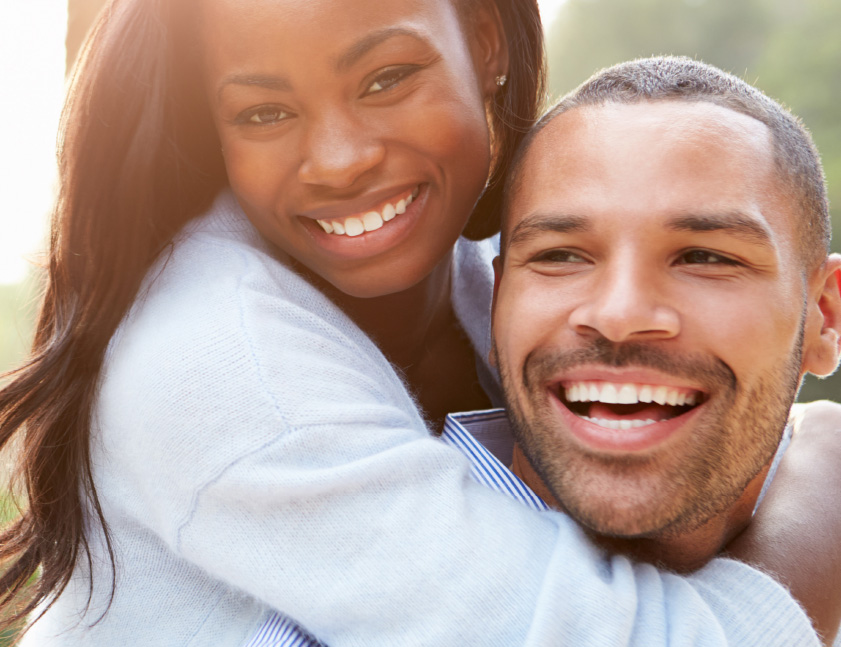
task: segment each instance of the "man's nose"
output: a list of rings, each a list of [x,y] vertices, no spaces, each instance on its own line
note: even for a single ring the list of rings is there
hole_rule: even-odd
[[[349,114],[342,112],[334,112],[319,117],[311,122],[303,140],[302,161],[298,171],[298,177],[301,183],[326,186],[339,189],[350,187],[368,171],[379,165],[385,157],[385,147],[372,128]]]
[[[571,313],[569,324],[578,333],[584,335],[599,335],[613,342],[640,341],[673,338],[680,332],[680,315],[665,295],[662,283],[656,272],[631,263],[617,263],[601,274],[597,284]]]

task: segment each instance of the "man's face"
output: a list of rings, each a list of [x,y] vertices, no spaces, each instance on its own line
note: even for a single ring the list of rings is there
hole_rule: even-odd
[[[617,536],[667,536],[691,530],[731,506],[774,454],[801,376],[805,286],[795,235],[797,216],[778,185],[770,134],[763,123],[710,103],[656,102],[579,108],[559,116],[538,134],[522,166],[521,186],[512,200],[506,225],[507,242],[494,309],[494,350],[520,445],[552,493],[574,517],[597,532]]]

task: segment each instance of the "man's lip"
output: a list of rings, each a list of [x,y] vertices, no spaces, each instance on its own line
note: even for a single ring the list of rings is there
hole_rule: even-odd
[[[656,450],[685,434],[695,419],[706,406],[706,401],[677,416],[641,427],[620,430],[607,428],[584,419],[570,410],[558,396],[556,391],[549,390],[548,395],[551,405],[562,419],[565,427],[576,443],[583,446],[589,451],[601,454],[621,455],[631,453],[642,454]]]
[[[693,390],[705,394],[709,391],[706,388],[693,380],[645,367],[637,367],[617,368],[591,365],[574,368],[552,375],[548,382],[552,384],[561,386],[573,382],[603,382],[640,384]]]
[[[389,186],[386,188],[367,192],[363,195],[351,199],[341,200],[318,206],[299,212],[297,216],[314,220],[325,220],[342,219],[355,216],[360,216],[370,211],[375,211],[391,201],[398,201],[416,188],[423,185],[419,182]]]

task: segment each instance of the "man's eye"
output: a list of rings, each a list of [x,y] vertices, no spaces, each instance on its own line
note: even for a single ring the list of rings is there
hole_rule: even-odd
[[[682,254],[677,260],[677,264],[692,265],[710,265],[714,264],[736,266],[742,264],[735,260],[720,254],[706,250],[691,250]]]
[[[550,250],[542,252],[533,257],[533,262],[548,263],[574,263],[578,264],[588,262],[582,256],[569,250]]]
[[[237,118],[237,122],[252,125],[271,125],[287,119],[292,115],[286,111],[279,107],[267,106],[262,106],[244,112]]]
[[[392,88],[419,69],[415,66],[401,66],[394,68],[388,68],[377,75],[365,91],[365,95],[375,94]]]

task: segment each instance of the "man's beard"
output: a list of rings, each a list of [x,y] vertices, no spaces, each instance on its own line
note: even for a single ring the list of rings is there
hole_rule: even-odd
[[[751,481],[770,460],[776,450],[799,385],[801,345],[772,373],[758,376],[752,385],[742,385],[724,361],[705,355],[677,355],[647,343],[616,343],[600,338],[587,347],[566,351],[547,349],[535,351],[526,358],[519,386],[494,347],[515,436],[538,475],[565,509],[583,525],[600,534],[621,537],[668,537],[690,532],[733,504]],[[691,437],[681,447],[682,455],[669,455],[669,450],[638,456],[617,456],[583,450],[558,429],[564,424],[555,411],[546,387],[551,376],[584,364],[619,368],[627,366],[651,368],[701,386],[709,397],[694,424]],[[651,477],[659,472],[661,476],[657,493],[650,492]],[[605,492],[605,477],[616,486]]]

